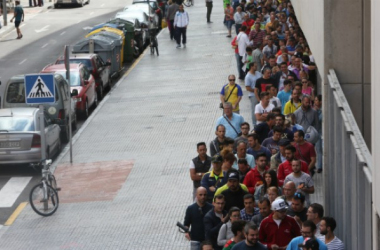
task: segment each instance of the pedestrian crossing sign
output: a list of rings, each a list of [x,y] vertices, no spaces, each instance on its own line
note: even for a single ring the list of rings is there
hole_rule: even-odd
[[[30,74],[25,76],[25,88],[26,104],[38,104],[55,103],[55,81],[54,74]]]

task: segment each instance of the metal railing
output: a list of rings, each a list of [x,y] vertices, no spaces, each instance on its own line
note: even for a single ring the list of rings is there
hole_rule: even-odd
[[[337,222],[337,227],[335,233],[344,243],[347,250],[368,249],[372,249],[372,163],[371,154],[365,142],[344,94],[334,70],[330,69],[327,77],[329,83],[325,85],[324,110],[324,181],[325,215],[334,217]]]

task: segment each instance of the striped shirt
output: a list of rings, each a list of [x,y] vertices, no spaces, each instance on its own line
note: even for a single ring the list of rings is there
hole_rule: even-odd
[[[344,244],[340,239],[335,236],[333,240],[331,242],[327,243],[325,241],[325,236],[323,235],[317,238],[322,241],[322,242],[326,244],[328,250],[343,250],[345,249]]]

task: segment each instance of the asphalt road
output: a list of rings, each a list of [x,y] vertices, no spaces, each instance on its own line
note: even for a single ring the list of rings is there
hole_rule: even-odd
[[[44,66],[55,61],[58,57],[62,55],[64,45],[72,45],[84,36],[90,28],[100,23],[105,22],[113,17],[121,9],[131,1],[125,2],[114,0],[109,0],[105,6],[104,2],[96,0],[91,0],[91,4],[81,8],[75,7],[71,7],[59,9],[48,9],[34,15],[26,16],[25,24],[21,29],[24,36],[20,41],[13,38],[16,36],[14,31],[0,38],[0,81],[2,81],[0,88],[1,97],[3,95],[3,91],[5,84],[9,78],[16,75],[23,74],[37,73],[41,71]],[[21,192],[12,206],[8,207],[0,207],[0,225],[3,225],[8,218],[21,202],[28,201],[29,191],[41,179],[41,172],[31,168],[26,165],[0,165],[0,194],[2,188],[12,179],[31,178]],[[78,120],[78,130],[82,125],[84,120]],[[113,79],[114,84],[118,79]],[[128,64],[124,66],[128,69]]]

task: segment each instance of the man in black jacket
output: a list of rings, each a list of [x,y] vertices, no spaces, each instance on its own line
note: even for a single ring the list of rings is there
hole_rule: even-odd
[[[209,203],[207,203],[207,190],[203,187],[199,187],[196,192],[196,196],[197,198],[195,203],[187,207],[184,224],[187,228],[190,228],[190,232],[185,234],[185,236],[188,240],[193,242],[190,244],[197,244],[199,247],[201,243],[205,238],[204,224],[203,221],[206,214],[212,209],[212,205]]]
[[[214,197],[213,206],[215,207],[207,213],[204,218],[205,238],[207,240],[211,241],[215,250],[222,250],[223,247],[218,246],[217,241],[218,234],[220,229],[223,224],[224,223],[228,222],[229,218],[228,219],[227,213],[224,209],[225,203],[225,197],[222,195],[218,195]]]
[[[239,173],[238,171],[234,169],[230,169],[227,173],[228,182],[227,180],[228,189],[222,192],[222,195],[224,195],[226,202],[224,209],[228,212],[230,208],[234,207],[238,207],[240,210],[244,208],[244,196],[249,193],[245,191],[244,191],[239,184]]]

